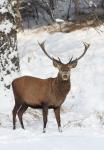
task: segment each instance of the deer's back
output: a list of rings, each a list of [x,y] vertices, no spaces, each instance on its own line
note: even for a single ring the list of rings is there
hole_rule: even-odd
[[[13,81],[12,84],[14,94],[15,98],[16,99],[20,100],[21,102],[21,100],[26,103],[30,105],[34,105],[34,101],[36,105],[41,105],[39,104],[44,103],[44,100],[46,103],[47,97],[47,93],[49,93],[50,89],[50,83],[49,79],[42,79],[34,77],[27,76],[23,76],[23,77],[18,78]]]

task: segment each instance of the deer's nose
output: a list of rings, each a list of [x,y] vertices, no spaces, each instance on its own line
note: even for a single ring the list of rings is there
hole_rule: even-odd
[[[69,73],[67,72],[63,72],[62,75],[63,80],[68,80],[69,77]]]
[[[67,78],[68,77],[65,73],[65,75],[63,75],[63,78]]]

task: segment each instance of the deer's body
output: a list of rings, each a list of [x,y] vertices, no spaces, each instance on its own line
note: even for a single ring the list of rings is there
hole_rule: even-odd
[[[43,112],[43,121],[44,123],[43,128],[43,132],[45,132],[47,121],[48,109],[50,108],[54,109],[54,111],[57,122],[59,129],[59,131],[61,131],[60,126],[61,128],[60,112],[60,108],[63,102],[64,102],[67,95],[70,90],[71,85],[70,84],[70,73],[71,69],[76,67],[77,65],[78,60],[83,57],[87,50],[89,46],[89,44],[83,44],[85,45],[85,49],[82,55],[76,59],[72,61],[72,58],[67,64],[63,64],[60,59],[58,60],[55,59],[49,56],[49,55],[46,51],[44,45],[44,43],[38,45],[40,45],[40,46],[44,52],[53,62],[54,67],[58,68],[59,71],[57,76],[56,78],[52,78],[42,79],[34,77],[26,76],[21,77],[16,79],[12,82],[13,91],[15,100],[15,105],[13,111],[13,129],[17,128],[16,127],[15,125],[16,119],[16,115],[17,113],[22,127],[23,129],[24,127],[22,117],[24,113],[27,109],[28,107],[37,108],[41,108]]]
[[[24,104],[28,106],[30,106],[34,108],[43,108],[44,105],[47,105],[48,108],[56,108],[60,106],[64,101],[70,89],[70,80],[66,81],[59,81],[61,80],[60,77],[54,78],[42,79],[34,77],[27,76],[23,76],[23,77],[18,78],[13,81],[12,85],[14,93],[15,98],[21,105]]]

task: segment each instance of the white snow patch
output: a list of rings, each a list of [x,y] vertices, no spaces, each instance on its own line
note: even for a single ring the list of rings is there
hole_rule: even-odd
[[[5,32],[6,34],[9,33],[10,33],[11,29],[15,28],[14,27],[12,23],[8,20],[3,21],[0,25],[0,30],[1,32]]]

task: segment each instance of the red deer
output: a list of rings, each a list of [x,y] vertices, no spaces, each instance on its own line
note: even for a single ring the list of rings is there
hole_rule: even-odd
[[[48,113],[48,109],[53,109],[55,114],[56,119],[58,126],[59,131],[61,132],[61,125],[60,112],[60,108],[63,103],[64,102],[67,95],[70,90],[71,86],[70,79],[70,73],[71,69],[76,67],[77,65],[78,60],[82,58],[85,54],[90,45],[86,43],[84,43],[84,47],[85,47],[84,51],[81,56],[73,60],[72,57],[67,64],[63,64],[60,59],[61,58],[55,59],[55,58],[50,56],[45,49],[44,42],[43,43],[39,44],[44,53],[50,58],[53,62],[54,67],[58,68],[59,71],[57,77],[53,78],[42,79],[34,77],[28,76],[19,77],[12,82],[12,86],[15,100],[15,105],[13,111],[13,129],[17,128],[16,127],[15,123],[16,119],[16,114],[17,114],[22,128],[24,129],[24,125],[23,122],[22,117],[24,113],[27,109],[29,107],[42,109],[43,115],[43,132],[47,131],[46,130],[47,118]]]

